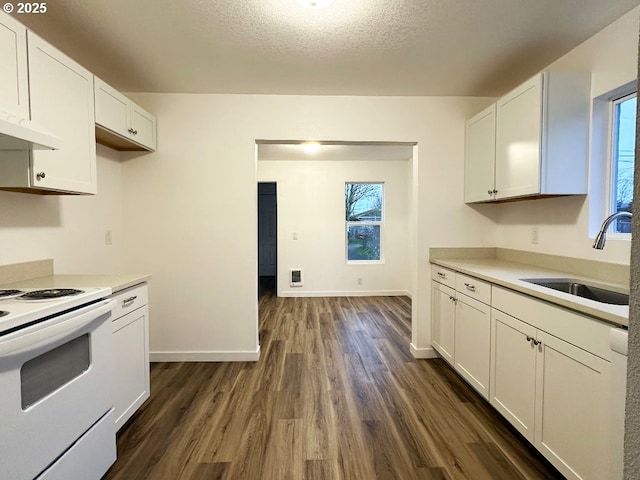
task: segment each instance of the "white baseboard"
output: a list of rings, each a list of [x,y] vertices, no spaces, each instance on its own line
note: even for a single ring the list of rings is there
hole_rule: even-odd
[[[410,351],[414,358],[419,359],[430,359],[439,358],[439,356],[435,349],[431,347],[423,348],[417,348],[412,342],[410,345]]]
[[[153,362],[245,362],[258,361],[260,356],[260,347],[255,351],[162,351],[150,352],[150,361]]]
[[[278,296],[283,297],[347,297],[370,296],[406,296],[411,297],[411,292],[404,290],[386,290],[364,291],[291,291],[287,290],[278,292]]]

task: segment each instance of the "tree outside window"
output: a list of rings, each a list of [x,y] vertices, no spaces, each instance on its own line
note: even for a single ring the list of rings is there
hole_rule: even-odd
[[[637,98],[635,93],[613,101],[613,136],[612,167],[611,202],[612,206],[611,213],[623,211],[631,212],[633,200],[633,182],[636,122],[636,114]],[[627,218],[617,219],[611,230],[616,233],[631,233],[631,220]]]
[[[383,183],[345,183],[345,190],[346,252],[346,258],[348,262],[369,261],[381,261],[382,257],[383,200]]]

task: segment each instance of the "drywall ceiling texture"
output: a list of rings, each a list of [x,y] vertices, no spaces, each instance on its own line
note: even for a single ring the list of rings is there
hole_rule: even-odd
[[[295,0],[58,0],[48,3],[48,13],[41,15],[15,15],[19,20],[121,91],[180,93],[245,93],[355,95],[438,95],[499,96],[639,4],[637,0],[538,0],[534,1],[478,0],[336,0],[325,10],[313,11],[301,7]]]
[[[633,210],[633,230],[635,234],[632,239],[631,254],[631,274],[629,324],[629,337],[627,370],[627,389],[625,415],[625,463],[624,476],[625,480],[631,480],[640,478],[640,431],[640,235],[636,234],[640,231],[640,209],[636,201]],[[634,198],[640,198],[640,162],[635,162],[634,169]],[[640,123],[637,123],[636,134],[636,159],[640,153]],[[638,58],[638,77],[640,80],[640,52]]]

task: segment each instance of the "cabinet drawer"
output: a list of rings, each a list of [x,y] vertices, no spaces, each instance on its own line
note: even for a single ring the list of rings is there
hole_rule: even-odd
[[[119,292],[111,297],[117,300],[116,304],[113,310],[113,321],[147,304],[148,304],[148,288],[146,283],[140,285],[134,286]]]
[[[456,276],[456,283],[455,288],[457,291],[488,305],[491,305],[491,284],[476,278],[457,273]]]
[[[432,264],[431,269],[431,279],[452,288],[455,288],[456,282],[456,273],[453,271],[438,265]]]

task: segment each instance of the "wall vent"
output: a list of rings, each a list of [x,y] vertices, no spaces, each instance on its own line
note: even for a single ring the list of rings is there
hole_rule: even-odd
[[[299,287],[303,286],[303,272],[301,268],[294,268],[290,269],[290,286],[293,287]]]

